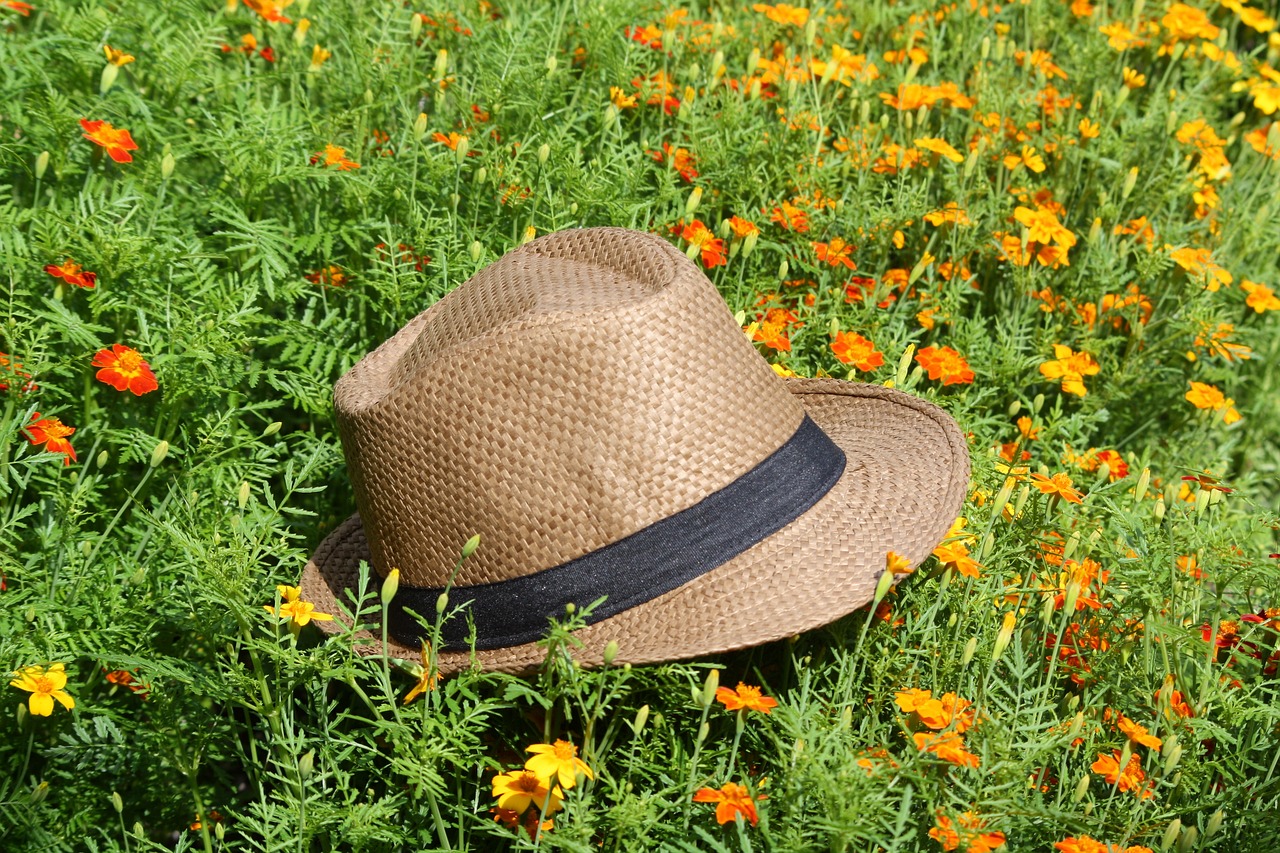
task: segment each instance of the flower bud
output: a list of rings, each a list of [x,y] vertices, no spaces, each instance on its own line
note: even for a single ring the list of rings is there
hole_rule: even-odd
[[[744,259],[750,256],[757,244],[758,240],[758,232],[753,231],[744,238],[742,245],[742,255]]]
[[[1043,393],[1040,393],[1033,399],[1032,408],[1034,414],[1039,414],[1039,413],[1043,407],[1045,401],[1045,397]]]
[[[242,481],[238,489],[237,498],[237,506],[239,510],[243,511],[247,503],[251,489],[250,484],[246,481]]]
[[[719,669],[713,669],[708,672],[700,699],[700,704],[704,709],[710,707],[715,698],[716,692],[719,686]]]
[[[400,570],[397,568],[392,568],[388,573],[381,586],[380,595],[381,604],[385,607],[392,601],[398,590],[400,575]]]
[[[1136,184],[1139,172],[1139,168],[1135,166],[1130,169],[1122,186],[1121,198],[1124,200],[1128,198]]]
[[[1102,233],[1102,221],[1100,217],[1095,217],[1092,222],[1088,233],[1086,239],[1090,245],[1094,245],[1100,240]]]
[[[298,22],[292,35],[292,37],[296,44],[300,46],[305,40],[306,36],[311,24],[310,20],[306,18],[302,18]]]
[[[883,571],[877,583],[872,603],[873,608],[877,606],[884,598],[892,586],[894,577],[891,572]]]
[[[118,814],[123,812],[123,801],[121,796],[118,792],[114,791],[111,794],[112,805]]]
[[[619,646],[616,640],[610,640],[605,645],[602,656],[603,662],[605,666],[611,666],[617,655],[619,650]]]
[[[1221,828],[1224,818],[1224,814],[1222,809],[1217,809],[1210,817],[1205,829],[1204,838],[1207,840],[1218,832]]]
[[[521,245],[532,241],[536,236],[536,228],[532,225],[528,225],[522,235]]]
[[[1194,512],[1197,518],[1203,515],[1208,507],[1212,490],[1199,489],[1196,494]]]
[[[168,441],[161,440],[154,448],[150,458],[150,466],[154,468],[161,464],[167,456],[170,446]]]
[[[475,172],[475,183],[481,185],[485,183],[488,176],[487,167],[482,166]]]
[[[961,666],[967,666],[971,661],[976,650],[977,637],[975,636],[969,638],[963,650],[961,661]]]
[[[1072,799],[1072,803],[1078,803],[1086,796],[1090,785],[1090,776],[1086,773],[1078,782],[1073,792]]]
[[[175,169],[176,161],[172,153],[168,151],[161,160],[161,176],[163,180],[168,180],[172,175]]]
[[[37,805],[46,799],[50,786],[47,781],[41,781],[32,791],[29,797],[29,804],[33,806]],[[20,706],[21,710],[25,711],[25,706]]]
[[[1169,775],[1175,769],[1180,761],[1181,756],[1183,752],[1181,745],[1175,744],[1174,748],[1170,750],[1163,765],[1163,775]]]
[[[140,821],[136,821],[132,828],[134,835],[140,838],[144,836],[146,831],[144,825]]]
[[[692,216],[697,209],[702,198],[703,192],[702,187],[695,187],[687,198],[684,210],[686,216]]]
[[[423,25],[422,16],[418,13],[414,13],[411,18],[410,25],[410,31],[411,39],[415,42],[417,41],[421,33]]]
[[[105,96],[114,84],[121,68],[113,63],[109,63],[103,67],[101,74],[99,90],[101,95]]]
[[[306,780],[313,774],[314,768],[315,749],[310,749],[298,759],[298,772],[300,779]]]
[[[541,166],[545,165],[549,157],[551,149],[549,144],[544,142],[537,150],[537,161],[540,167]]]
[[[1064,608],[1067,613],[1074,613],[1081,589],[1080,581],[1072,580],[1066,587],[1064,599]]]
[[[710,726],[708,721],[703,721],[700,726],[697,736],[697,742],[701,743],[706,740],[710,730]]]
[[[1071,725],[1068,731],[1068,737],[1073,739],[1078,736],[1082,730],[1084,722],[1084,715],[1082,711],[1078,711],[1073,718]]]
[[[478,262],[483,253],[483,245],[478,241],[473,241],[469,248],[469,255],[473,263]]]
[[[109,462],[109,455],[108,451],[104,450],[97,455],[96,464],[98,468],[102,468]]]
[[[915,345],[910,343],[904,351],[900,359],[895,379],[896,385],[901,386],[906,382],[908,374],[911,368],[912,361],[915,351]]]
[[[1198,829],[1194,826],[1187,826],[1183,830],[1177,844],[1178,853],[1188,853],[1196,847],[1198,836]]]
[[[789,266],[788,262],[785,258],[779,265],[777,273],[777,278],[781,280],[785,280],[789,272]]]
[[[1163,495],[1158,495],[1153,506],[1153,516],[1157,522],[1161,522],[1166,514],[1166,507]]]
[[[576,611],[576,604],[573,602],[568,602],[565,607],[565,612],[567,616],[572,616]]]
[[[554,74],[558,66],[558,60],[553,54],[546,59],[545,64],[548,76]]]
[[[276,421],[271,423],[266,427],[261,435],[262,438],[266,438],[274,435],[279,432],[282,426],[282,422]]]
[[[463,136],[458,140],[454,153],[456,161],[460,164],[465,163],[467,155],[469,151],[469,137]]]
[[[1160,847],[1162,851],[1166,851],[1173,845],[1180,833],[1182,827],[1180,819],[1174,818],[1170,823],[1162,837]]]
[[[437,597],[436,608],[437,617],[443,615],[448,606],[449,600],[448,591],[442,593]]]
[[[633,732],[635,736],[639,736],[647,721],[650,713],[650,706],[645,703],[637,712],[634,720],[632,724]]]
[[[426,114],[420,112],[413,124],[413,132],[416,141],[421,141],[425,136],[427,128],[428,118]]]
[[[37,180],[41,180],[47,169],[50,157],[49,151],[45,150],[38,155],[35,161],[35,176]]]
[[[998,634],[993,648],[992,655],[992,660],[998,660],[1009,644],[1016,622],[1016,614],[1012,611],[1008,611],[1004,614],[1002,626]]]
[[[980,51],[980,58],[982,61],[986,61],[990,54],[991,48],[991,44],[989,36],[985,36],[982,41]]]

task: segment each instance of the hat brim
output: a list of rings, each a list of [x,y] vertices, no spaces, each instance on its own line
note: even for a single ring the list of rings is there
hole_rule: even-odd
[[[661,596],[577,631],[575,657],[585,665],[601,665],[606,643],[618,642],[616,662],[645,663],[679,660],[755,646],[826,625],[870,602],[891,550],[918,566],[945,536],[962,506],[970,472],[966,442],[953,419],[932,403],[883,386],[837,380],[791,378],[784,381],[810,416],[846,454],[846,469],[837,484],[809,510],[771,536],[709,572]],[[354,610],[360,562],[371,559],[358,513],[327,536],[305,568],[300,583],[302,597],[321,612],[335,614],[335,622],[315,622],[328,634],[346,630],[338,601]],[[545,659],[545,649],[536,642],[483,651],[440,652],[437,665],[442,674],[451,674],[476,663],[485,670],[519,673],[534,669]],[[357,632],[361,654],[382,654],[381,640],[368,631]],[[387,650],[392,657],[418,659],[421,650],[390,639]]]

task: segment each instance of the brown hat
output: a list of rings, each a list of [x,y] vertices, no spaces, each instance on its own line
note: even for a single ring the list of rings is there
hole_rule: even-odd
[[[400,569],[400,589],[389,607],[390,654],[416,658],[425,630],[407,609],[434,620],[438,595],[449,586],[449,609],[470,602],[442,627],[439,669],[446,674],[468,666],[470,625],[476,631],[475,658],[486,669],[514,672],[535,668],[545,654],[536,642],[570,602],[580,609],[603,598],[576,636],[585,645],[574,653],[585,664],[598,664],[610,639],[618,642],[617,662],[653,663],[748,647],[824,625],[870,601],[890,550],[919,565],[945,535],[961,506],[970,468],[965,442],[954,421],[937,407],[895,389],[831,379],[780,379],[744,335],[715,287],[689,259],[659,237],[616,227],[555,232],[506,254],[422,313],[343,376],[334,389],[338,423],[359,511],[327,536],[303,571],[302,598],[335,615],[339,599],[352,608],[362,560],[379,576]],[[482,544],[454,573],[463,544],[478,532]],[[364,651],[381,652],[381,643],[367,632]]]

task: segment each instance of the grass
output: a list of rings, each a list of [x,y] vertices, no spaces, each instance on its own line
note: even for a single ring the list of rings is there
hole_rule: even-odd
[[[74,708],[33,715],[32,692],[7,685],[0,743],[0,839],[3,850],[402,850],[406,849],[959,850],[1071,850],[1266,850],[1280,841],[1277,525],[1280,401],[1277,385],[1278,191],[1280,40],[1263,10],[1221,4],[832,2],[790,22],[782,6],[599,3],[403,5],[297,1],[270,24],[271,5],[183,1],[86,5],[0,3],[0,248],[5,280],[0,337],[0,668],[18,675],[62,663]],[[971,436],[974,481],[957,537],[875,607],[793,640],[714,659],[587,671],[571,664],[573,616],[549,630],[546,665],[531,679],[468,671],[405,703],[420,662],[358,657],[349,641],[267,615],[320,540],[354,509],[329,397],[333,383],[364,354],[469,275],[535,234],[604,223],[656,231],[700,261],[765,357],[784,371],[893,384],[942,404]],[[494,821],[493,777],[522,765],[528,745],[570,740],[594,773],[566,791],[552,828],[537,835]],[[94,355],[118,343],[137,351],[153,370],[159,388],[137,396],[98,378]],[[759,815],[720,822],[695,792],[743,784]],[[713,689],[743,681],[779,701],[771,712],[729,711]],[[109,122],[137,143],[123,163],[86,137],[80,120]],[[862,334],[882,356],[852,367],[831,348]],[[1035,489],[1035,474],[1069,476],[1080,504]],[[940,727],[964,745],[957,754],[928,739]],[[97,278],[81,288],[68,259]],[[116,67],[103,45],[137,57]],[[855,247],[841,265],[836,237]],[[737,237],[735,215],[758,232]]]

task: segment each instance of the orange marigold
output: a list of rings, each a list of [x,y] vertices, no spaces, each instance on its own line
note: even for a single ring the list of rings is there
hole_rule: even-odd
[[[718,824],[725,824],[735,821],[738,815],[742,815],[753,827],[759,822],[755,801],[767,799],[763,796],[753,798],[746,787],[729,781],[719,789],[704,787],[693,794],[693,802],[717,802],[716,817]]]
[[[326,143],[324,151],[315,153],[310,159],[311,164],[321,163],[324,167],[336,166],[339,171],[346,171],[360,168],[360,164],[347,158],[345,148]]]
[[[971,384],[976,376],[962,355],[950,347],[941,347],[929,346],[918,351],[915,359],[918,364],[927,371],[928,378],[932,380],[941,379],[944,386],[955,384]]]
[[[836,237],[828,243],[822,242],[813,242],[813,247],[819,260],[833,266],[842,265],[851,270],[856,269],[856,265],[849,256],[850,252],[857,247],[847,243],[841,237]]]
[[[1054,344],[1055,359],[1041,364],[1039,370],[1047,378],[1053,380],[1061,380],[1061,387],[1064,392],[1084,396],[1088,393],[1084,383],[1084,377],[1095,375],[1100,372],[1100,367],[1087,352],[1074,352],[1066,345]]]
[[[1083,497],[1082,493],[1073,488],[1072,480],[1066,473],[1062,472],[1049,476],[1037,472],[1031,474],[1032,483],[1044,494],[1056,495],[1066,501],[1077,504],[1082,503]]]
[[[1191,390],[1186,393],[1185,398],[1199,409],[1222,411],[1224,423],[1231,424],[1241,420],[1241,416],[1234,406],[1234,400],[1225,397],[1221,390],[1214,386],[1204,383],[1190,381]]]
[[[958,766],[977,768],[979,764],[979,756],[967,751],[962,737],[954,731],[936,733],[932,732],[921,732],[913,734],[913,740],[920,751],[933,753],[942,760]]]
[[[763,695],[760,687],[739,682],[736,688],[719,687],[716,692],[716,700],[724,704],[727,710],[733,711],[741,709],[758,711],[764,714],[769,714],[772,708],[776,707],[778,703],[775,699]]]
[[[1245,304],[1259,314],[1271,310],[1280,310],[1280,299],[1275,294],[1272,288],[1262,284],[1243,279],[1240,287],[1248,294]]]
[[[80,123],[84,131],[83,136],[106,150],[112,160],[119,163],[131,162],[133,158],[129,151],[138,149],[128,130],[114,127],[108,122],[100,120],[91,121],[81,118]]]
[[[1134,743],[1158,750],[1162,747],[1162,740],[1150,734],[1146,728],[1125,716],[1121,713],[1117,723],[1120,731]]]
[[[791,25],[803,27],[807,22],[810,14],[807,8],[793,6],[783,3],[772,5],[758,3],[751,6],[755,12],[764,14],[770,20],[781,25]]]
[[[873,342],[859,334],[841,331],[836,333],[835,339],[831,344],[831,348],[837,359],[843,363],[851,365],[861,371],[868,372],[884,364],[883,353],[877,350]]]
[[[1103,776],[1108,784],[1116,785],[1121,791],[1131,791],[1140,799],[1147,799],[1154,796],[1149,784],[1144,784],[1145,775],[1141,767],[1141,763],[1137,755],[1132,755],[1125,767],[1121,770],[1119,762],[1122,753],[1113,750],[1112,756],[1101,754],[1091,766],[1093,771]]]
[[[734,238],[743,239],[753,234],[759,235],[759,228],[751,221],[735,215],[728,219]]]
[[[149,365],[137,351],[121,344],[113,344],[111,348],[100,350],[93,358],[92,365],[101,368],[96,374],[96,378],[120,391],[127,390],[138,396],[157,390],[158,385],[156,378]]]
[[[808,214],[802,209],[784,201],[778,207],[774,207],[770,216],[771,221],[778,224],[784,229],[803,233],[809,230],[808,219]]]

